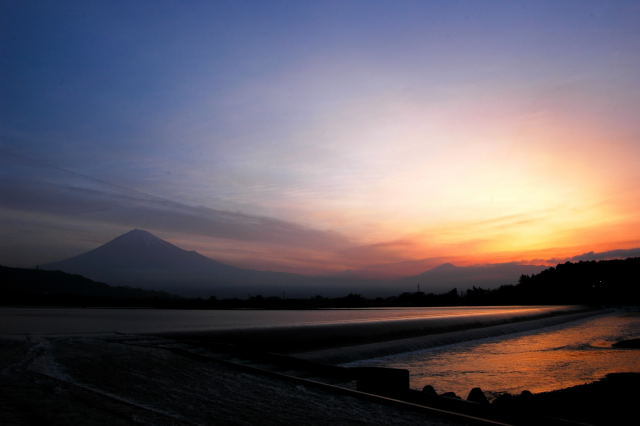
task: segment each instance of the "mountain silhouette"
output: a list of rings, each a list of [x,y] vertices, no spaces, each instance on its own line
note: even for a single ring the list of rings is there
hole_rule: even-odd
[[[63,305],[98,306],[129,305],[138,306],[152,302],[177,300],[177,297],[167,293],[128,287],[116,287],[94,281],[80,275],[67,273],[60,271],[50,271],[38,269],[15,268],[0,266],[0,279],[2,283],[3,303],[22,305]]]
[[[379,279],[343,276],[306,276],[288,273],[254,270],[235,267],[204,256],[194,251],[185,250],[144,230],[134,229],[92,250],[62,261],[41,265],[41,269],[62,271],[87,277],[93,280],[117,286],[126,286],[165,291],[188,296],[245,297],[250,294],[304,296],[315,294],[341,296],[350,292],[359,292],[371,295],[392,295],[404,291],[413,291],[419,283],[423,291],[436,293],[450,290],[455,287],[462,290],[476,286],[488,288],[515,283],[522,274],[533,274],[542,271],[542,266],[507,263],[462,267],[446,263],[415,276],[396,279]]]
[[[115,285],[126,285],[152,289],[159,289],[192,295],[235,294],[245,291],[268,290],[264,287],[289,285],[300,281],[304,277],[292,274],[244,269],[225,264],[202,255],[194,251],[187,251],[159,238],[147,231],[134,229],[92,250],[71,258],[40,266],[44,269],[57,270],[82,275],[95,280]]]
[[[423,275],[428,273],[443,272],[448,272],[455,271],[461,268],[451,263],[444,263],[431,269],[420,275]]]
[[[521,275],[525,274],[528,275],[538,273],[547,267],[539,265],[527,265],[514,262],[507,263],[501,263],[467,266],[459,266],[449,263],[442,264],[415,276],[410,277],[403,279],[421,285],[421,289],[426,292],[439,292],[451,290],[453,288],[460,290],[465,290],[474,286],[486,288],[493,288],[500,285],[516,283]]]

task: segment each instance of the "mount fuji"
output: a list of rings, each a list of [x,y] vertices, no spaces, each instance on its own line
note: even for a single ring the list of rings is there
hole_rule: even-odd
[[[115,285],[125,285],[148,289],[172,291],[184,295],[240,295],[245,296],[249,293],[272,293],[279,294],[293,285],[300,285],[306,277],[294,274],[244,269],[225,264],[204,256],[194,251],[187,251],[159,238],[147,231],[134,229],[94,249],[74,257],[57,262],[41,265],[42,269],[62,271],[82,275],[95,280]]]

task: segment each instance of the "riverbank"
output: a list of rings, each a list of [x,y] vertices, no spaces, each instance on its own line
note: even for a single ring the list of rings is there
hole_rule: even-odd
[[[640,373],[612,373],[595,382],[589,383],[555,391],[536,394],[525,393],[518,395],[503,395],[493,403],[498,409],[510,413],[520,413],[527,412],[545,416],[566,419],[576,422],[598,425],[631,425],[638,424],[637,401],[637,393],[640,386]]]
[[[295,381],[216,361],[215,357],[194,356],[175,350],[178,345],[168,340],[148,339],[143,336],[111,335],[98,337],[26,337],[0,340],[0,410],[3,425],[128,425],[133,424],[160,425],[225,424],[235,425],[330,424],[412,425],[416,424],[443,425],[490,424],[458,416],[446,415],[437,411],[388,403],[353,393],[341,393],[332,388]]]

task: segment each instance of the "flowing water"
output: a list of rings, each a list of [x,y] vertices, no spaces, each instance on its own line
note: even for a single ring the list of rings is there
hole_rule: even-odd
[[[346,365],[355,366],[379,366],[409,369],[411,377],[411,387],[418,389],[430,384],[439,392],[453,391],[464,398],[472,387],[481,387],[484,391],[518,393],[525,389],[534,392],[540,392],[554,390],[594,381],[611,372],[640,372],[640,350],[614,349],[610,345],[620,340],[640,337],[640,314],[617,312],[532,331],[476,340],[381,358],[354,362]]]

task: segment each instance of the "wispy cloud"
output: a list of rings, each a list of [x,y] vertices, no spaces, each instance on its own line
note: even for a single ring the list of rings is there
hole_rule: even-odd
[[[33,221],[41,220],[44,228],[54,229],[56,223],[65,224],[74,223],[75,230],[66,230],[64,247],[72,246],[72,241],[84,236],[93,229],[125,231],[129,228],[142,228],[167,234],[182,235],[185,240],[190,237],[207,237],[213,240],[235,241],[244,245],[263,245],[271,248],[282,247],[289,249],[332,251],[343,249],[351,244],[348,238],[336,232],[314,229],[294,222],[240,212],[186,204],[81,174],[41,161],[5,156],[1,163],[5,171],[0,182],[1,214],[9,218],[29,217]],[[21,244],[26,245],[28,238],[34,247],[39,246],[39,235],[32,234],[20,236]],[[0,230],[5,235],[11,232],[12,240],[19,238],[8,227],[13,226],[4,220]],[[11,251],[7,245],[2,251],[6,253]],[[31,259],[30,263],[38,263],[38,259]]]
[[[263,242],[293,246],[321,248],[325,249],[342,247],[348,245],[348,239],[334,232],[315,230],[286,221],[236,212],[213,209],[201,206],[191,206],[173,201],[141,196],[136,194],[124,194],[104,189],[48,183],[5,182],[0,183],[0,196],[3,200],[3,208],[12,210],[35,211],[51,215],[58,215],[88,221],[97,221],[127,226],[153,229],[237,240]]]
[[[570,258],[571,261],[578,261],[601,260],[616,259],[621,258],[636,257],[640,257],[640,247],[638,248],[624,249],[620,249],[600,252],[596,252],[592,251],[575,256]]]

